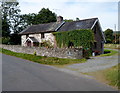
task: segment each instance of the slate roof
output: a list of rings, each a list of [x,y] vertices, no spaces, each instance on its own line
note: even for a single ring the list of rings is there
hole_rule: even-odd
[[[38,40],[33,37],[28,37],[34,42],[38,42]]]
[[[69,22],[65,22],[63,25],[61,21],[61,23],[55,22],[43,24],[35,25],[31,26],[19,33],[19,34],[23,35],[21,34],[31,34],[40,33],[45,32],[43,33],[48,32],[52,32],[56,31],[57,28],[57,31],[69,31],[79,29],[91,29],[91,27],[92,27],[94,23],[98,18],[93,18],[89,19],[86,19],[77,21]]]
[[[59,32],[64,31],[68,31],[80,29],[91,29],[91,27],[92,27],[94,23],[98,18],[90,18],[92,19],[87,19],[76,21],[71,22],[67,22],[57,31],[61,31]]]
[[[32,34],[46,32],[51,32],[56,31],[54,30],[58,28],[56,27],[58,27],[62,24],[57,22],[51,22],[53,23],[48,23],[44,24],[34,25],[30,26],[18,34],[22,34],[20,35],[25,34]]]

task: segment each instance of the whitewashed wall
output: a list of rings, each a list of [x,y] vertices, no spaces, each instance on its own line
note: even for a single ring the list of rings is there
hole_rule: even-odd
[[[45,38],[41,39],[41,34],[31,34],[27,36],[32,37],[33,37],[37,39],[39,42],[40,43],[42,43],[44,41],[50,41],[53,46],[54,46],[55,42],[55,38],[53,34],[51,33],[44,33]],[[26,35],[22,35],[21,38],[22,46],[26,46],[25,43],[26,37],[27,39]]]

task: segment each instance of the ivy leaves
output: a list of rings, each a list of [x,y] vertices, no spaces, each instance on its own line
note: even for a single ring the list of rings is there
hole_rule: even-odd
[[[65,47],[69,47],[70,45],[68,44],[72,43],[73,47],[81,47],[81,46],[85,49],[91,48],[91,43],[95,42],[94,41],[94,35],[92,30],[89,30],[84,29],[80,30],[75,30],[71,31],[59,32],[54,32],[53,34],[55,35],[57,43],[57,46],[61,48]]]

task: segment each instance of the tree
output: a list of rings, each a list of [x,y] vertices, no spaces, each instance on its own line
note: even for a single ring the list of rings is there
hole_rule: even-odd
[[[16,1],[17,0],[13,0],[14,2],[11,2],[11,0],[4,0],[1,2],[2,10],[1,8],[2,14],[2,36],[3,38],[10,38],[10,39],[7,40],[9,41],[7,42],[13,42],[17,39],[14,39],[14,41],[11,41],[11,39],[12,37],[13,38],[10,34],[11,32],[16,33],[20,32],[21,30],[20,31],[21,27],[21,23],[20,12],[19,6],[18,8],[19,3],[14,1]]]
[[[45,9],[46,8],[42,8],[36,16],[35,14],[34,20],[33,18],[34,22],[33,24],[47,23],[52,22],[56,22],[56,14],[49,10],[49,8]]]
[[[104,33],[106,38],[106,43],[112,43],[114,39],[113,32],[113,30],[111,29],[107,29],[107,31],[106,29]]]
[[[25,23],[21,26],[24,28],[31,25],[35,25],[43,23],[56,22],[56,14],[51,11],[47,8],[48,9],[42,8],[37,14],[33,13],[25,14],[21,15],[21,18],[20,16],[22,23]]]
[[[3,20],[7,20],[6,21],[9,25],[9,30],[14,32],[15,33],[19,32],[20,20],[20,10],[18,6],[20,4],[17,2],[2,2],[2,10]]]

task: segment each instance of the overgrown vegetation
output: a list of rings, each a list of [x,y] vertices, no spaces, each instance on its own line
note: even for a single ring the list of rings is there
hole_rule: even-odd
[[[41,47],[53,48],[53,47],[52,43],[48,40],[48,41],[45,40],[41,42],[43,43],[40,44],[40,48]]]
[[[53,33],[55,35],[57,43],[57,46],[61,48],[64,47],[71,47],[69,46],[76,47],[81,47],[82,45],[83,49],[86,49],[91,48],[91,45],[94,41],[94,36],[93,31],[89,30],[74,30],[72,31],[57,32]]]
[[[94,72],[87,73],[83,73],[89,75],[90,75],[94,77],[98,80],[105,83],[110,85],[118,89],[120,89],[120,63],[117,65],[107,69]]]
[[[57,32],[52,33],[54,34],[56,38],[57,46],[61,48],[65,47],[69,47],[68,48],[70,47],[79,48],[77,47],[82,48],[84,49],[84,56],[85,58],[89,58],[89,57],[91,54],[91,48],[94,41],[94,34],[92,30],[87,30],[81,29],[83,30],[75,30],[71,31]]]
[[[52,65],[64,65],[78,63],[82,63],[86,62],[86,59],[72,59],[58,58],[52,57],[40,56],[36,56],[36,54],[29,54],[19,53],[13,52],[9,50],[3,49],[0,48],[0,52],[1,52],[8,55],[14,56],[28,60],[39,63],[43,64]]]
[[[118,64],[118,65],[111,68],[105,71],[106,74],[105,75],[107,80],[110,81],[109,84],[119,88],[120,90],[120,64]]]

